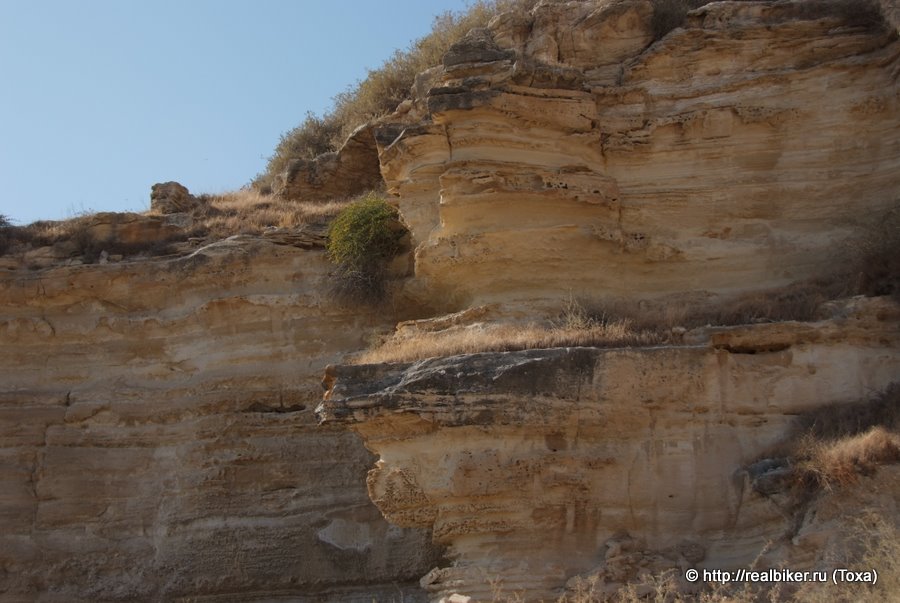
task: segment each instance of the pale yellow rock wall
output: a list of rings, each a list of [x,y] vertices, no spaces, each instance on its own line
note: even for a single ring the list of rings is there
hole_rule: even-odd
[[[751,2],[718,2],[690,16],[686,25],[651,45],[647,1],[542,4],[530,18],[531,29],[507,15],[491,23],[497,45],[517,51],[516,58],[449,67],[428,99],[433,123],[407,132],[381,153],[382,171],[412,229],[415,244],[416,295],[450,301],[453,309],[486,302],[559,300],[569,291],[601,297],[651,297],[684,291],[726,294],[777,286],[847,268],[872,227],[897,206],[900,187],[900,122],[897,76],[899,47],[894,31],[849,27],[834,17],[798,20],[788,12],[791,6]]]
[[[368,477],[369,494],[391,523],[432,528],[435,541],[446,544],[453,563],[433,570],[422,579],[434,602],[455,592],[490,601],[492,578],[501,579],[508,592],[523,592],[527,601],[554,600],[573,575],[601,571],[601,587],[615,588],[647,571],[683,570],[689,567],[721,569],[794,563],[793,569],[809,568],[825,549],[811,550],[808,542],[791,545],[791,509],[786,500],[764,498],[752,490],[745,466],[776,452],[796,428],[796,416],[831,403],[861,401],[889,386],[900,374],[900,308],[888,300],[860,301],[840,318],[816,324],[786,323],[695,332],[693,346],[608,350],[573,348],[437,358],[413,364],[332,368],[332,390],[317,412],[327,422],[348,422],[380,457]],[[774,543],[781,547],[780,557],[758,561],[758,556]]]
[[[432,552],[425,532],[390,527],[368,499],[363,482],[371,457],[352,433],[316,428],[311,409],[321,395],[321,367],[365,346],[365,334],[381,323],[371,312],[336,307],[327,295],[325,253],[243,239],[215,245],[190,258],[0,273],[0,599],[16,601],[189,600],[248,601],[283,597],[299,601],[371,601],[373,596],[416,598],[409,584],[432,565]]]

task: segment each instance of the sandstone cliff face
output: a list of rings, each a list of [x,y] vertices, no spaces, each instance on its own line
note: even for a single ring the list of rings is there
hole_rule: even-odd
[[[414,235],[416,280],[410,290],[418,295],[451,298],[451,310],[482,303],[559,299],[560,292],[572,289],[610,297],[650,297],[673,292],[731,293],[780,285],[829,272],[846,263],[860,237],[897,204],[900,187],[900,118],[896,27],[858,25],[822,8],[811,11],[799,2],[716,2],[690,13],[685,24],[658,41],[652,41],[649,0],[541,3],[528,16],[505,14],[453,47],[412,113],[421,118],[380,151],[382,173]]]
[[[324,292],[328,266],[323,253],[244,237],[216,244],[180,259],[0,273],[0,598],[8,600],[77,601],[126,600],[217,600],[371,601],[373,596],[416,598],[409,585],[435,563],[426,533],[389,526],[368,499],[364,487],[365,468],[372,459],[352,433],[315,428],[311,410],[321,395],[320,368],[365,345],[365,335],[381,323],[375,315],[335,307]]]
[[[796,415],[828,403],[858,400],[884,388],[900,375],[900,308],[892,302],[859,300],[832,321],[806,325],[793,323],[699,330],[688,335],[692,345],[660,348],[601,350],[593,348],[550,349],[437,358],[409,364],[330,367],[325,379],[331,386],[317,413],[326,424],[348,423],[380,457],[367,478],[369,494],[387,518],[399,526],[432,528],[434,540],[447,546],[452,565],[434,569],[421,582],[436,601],[457,591],[480,600],[491,600],[491,579],[501,579],[508,592],[524,592],[528,600],[553,600],[574,575],[597,571],[610,588],[637,577],[638,572],[705,567],[715,569],[748,567],[769,544],[779,543],[779,557],[762,559],[762,564],[788,561],[795,570],[821,559],[813,538],[791,540],[793,527],[783,508],[751,487],[751,476],[744,469],[790,435]]]
[[[780,543],[766,563],[816,564],[830,536],[816,522],[790,527],[776,501],[759,493],[752,463],[787,436],[794,415],[829,402],[856,400],[882,389],[900,374],[898,307],[885,300],[856,300],[822,323],[762,325],[687,332],[683,346],[638,349],[560,349],[473,355],[394,365],[340,366],[346,355],[368,347],[370,334],[393,327],[392,316],[335,307],[328,298],[320,232],[278,232],[266,239],[236,237],[176,259],[53,268],[69,251],[46,247],[35,257],[0,263],[0,596],[10,600],[362,601],[439,599],[456,591],[489,599],[491,577],[533,599],[553,597],[575,576],[597,573],[612,587],[647,569],[745,567],[770,539]],[[451,49],[442,66],[417,78],[414,100],[384,122],[357,131],[342,152],[292,166],[281,182],[283,196],[308,199],[350,196],[385,178],[413,234],[415,273],[405,291],[426,305],[471,310],[429,321],[429,328],[498,316],[529,319],[570,292],[637,299],[670,295],[721,295],[776,286],[841,269],[869,228],[897,206],[900,172],[896,1],[884,0],[890,27],[859,26],[835,14],[806,14],[798,2],[717,2],[691,13],[684,25],[654,43],[649,0],[541,3],[528,15],[504,14]],[[104,215],[89,226],[98,239],[144,244],[181,227],[170,217]],[[832,522],[850,505],[897,496],[897,468],[879,494],[860,492],[845,504],[824,502],[816,511]],[[329,363],[326,398],[314,419],[322,368]]]
[[[275,193],[285,198],[306,201],[341,199],[354,196],[377,187],[383,182],[379,172],[378,152],[372,128],[365,126],[355,131],[348,139],[340,150],[336,152],[323,154],[312,160],[296,160],[290,164],[285,172],[278,175],[274,189]]]

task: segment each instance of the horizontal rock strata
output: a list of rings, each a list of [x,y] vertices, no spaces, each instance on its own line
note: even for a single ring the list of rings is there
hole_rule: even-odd
[[[484,303],[557,299],[568,289],[609,297],[646,297],[689,291],[727,294],[782,285],[846,267],[871,228],[897,206],[900,175],[899,46],[895,27],[849,20],[828,3],[715,2],[690,13],[684,25],[653,41],[650,0],[623,0],[611,2],[542,3],[529,15],[503,14],[453,47],[417,108],[424,117],[380,149],[381,170],[416,241],[414,294],[448,299],[451,310]]]
[[[456,592],[490,601],[492,578],[500,578],[508,592],[525,591],[528,600],[553,599],[570,578],[604,564],[606,579],[619,583],[635,578],[637,569],[732,568],[750,565],[767,544],[788,532],[784,511],[750,487],[743,469],[789,435],[796,415],[828,403],[860,400],[888,386],[900,373],[900,310],[892,301],[862,301],[843,317],[814,325],[791,323],[715,329],[691,333],[694,346],[624,349],[569,348],[465,355],[401,364],[330,367],[326,374],[327,394],[316,413],[325,424],[348,424],[380,458],[367,477],[369,495],[386,517],[397,526],[431,528],[436,542],[447,546],[452,565],[435,569],[422,580],[435,601]]]
[[[186,258],[0,273],[0,599],[55,601],[241,601],[266,600],[371,602],[372,598],[416,600],[416,581],[435,561],[425,532],[391,527],[367,498],[363,478],[371,457],[352,433],[316,428],[311,409],[321,396],[320,367],[364,346],[363,334],[381,324],[371,313],[336,307],[326,294],[328,266],[323,253],[242,237],[211,245]]]

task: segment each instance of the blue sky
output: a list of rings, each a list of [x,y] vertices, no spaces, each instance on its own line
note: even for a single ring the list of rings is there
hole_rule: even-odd
[[[197,193],[237,189],[262,170],[282,133],[299,124],[308,110],[319,114],[329,108],[332,97],[366,75],[366,69],[378,67],[393,51],[428,33],[435,14],[466,8],[463,0],[320,1],[304,0],[0,0],[0,212],[21,225],[39,219],[62,219],[84,211],[141,211],[148,208],[151,184],[175,179]]]

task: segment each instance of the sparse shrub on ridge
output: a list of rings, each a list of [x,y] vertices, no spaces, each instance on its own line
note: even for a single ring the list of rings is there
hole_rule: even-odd
[[[397,210],[380,197],[373,193],[347,206],[329,226],[327,248],[329,258],[337,266],[335,292],[340,297],[346,300],[361,303],[379,301],[383,298],[387,262],[402,250],[402,241],[407,231],[400,221]]]
[[[866,234],[866,238],[860,244],[859,277],[860,275],[859,292],[869,296],[889,295],[900,302],[900,208],[885,215],[876,227]]]
[[[653,33],[654,39],[660,39],[674,29],[681,26],[684,22],[688,12],[705,4],[711,0],[652,0],[653,10],[651,21],[651,29]]]
[[[412,43],[408,49],[395,51],[379,68],[369,70],[366,78],[333,97],[333,108],[321,117],[308,113],[302,123],[282,136],[264,172],[254,179],[253,185],[258,191],[268,190],[276,175],[283,171],[294,159],[311,159],[325,152],[338,150],[345,140],[356,128],[372,119],[392,112],[398,104],[410,97],[410,90],[418,73],[440,64],[443,55],[451,45],[473,28],[486,26],[494,15],[510,10],[529,10],[538,0],[478,0],[462,12],[446,12],[436,17],[428,34]]]

